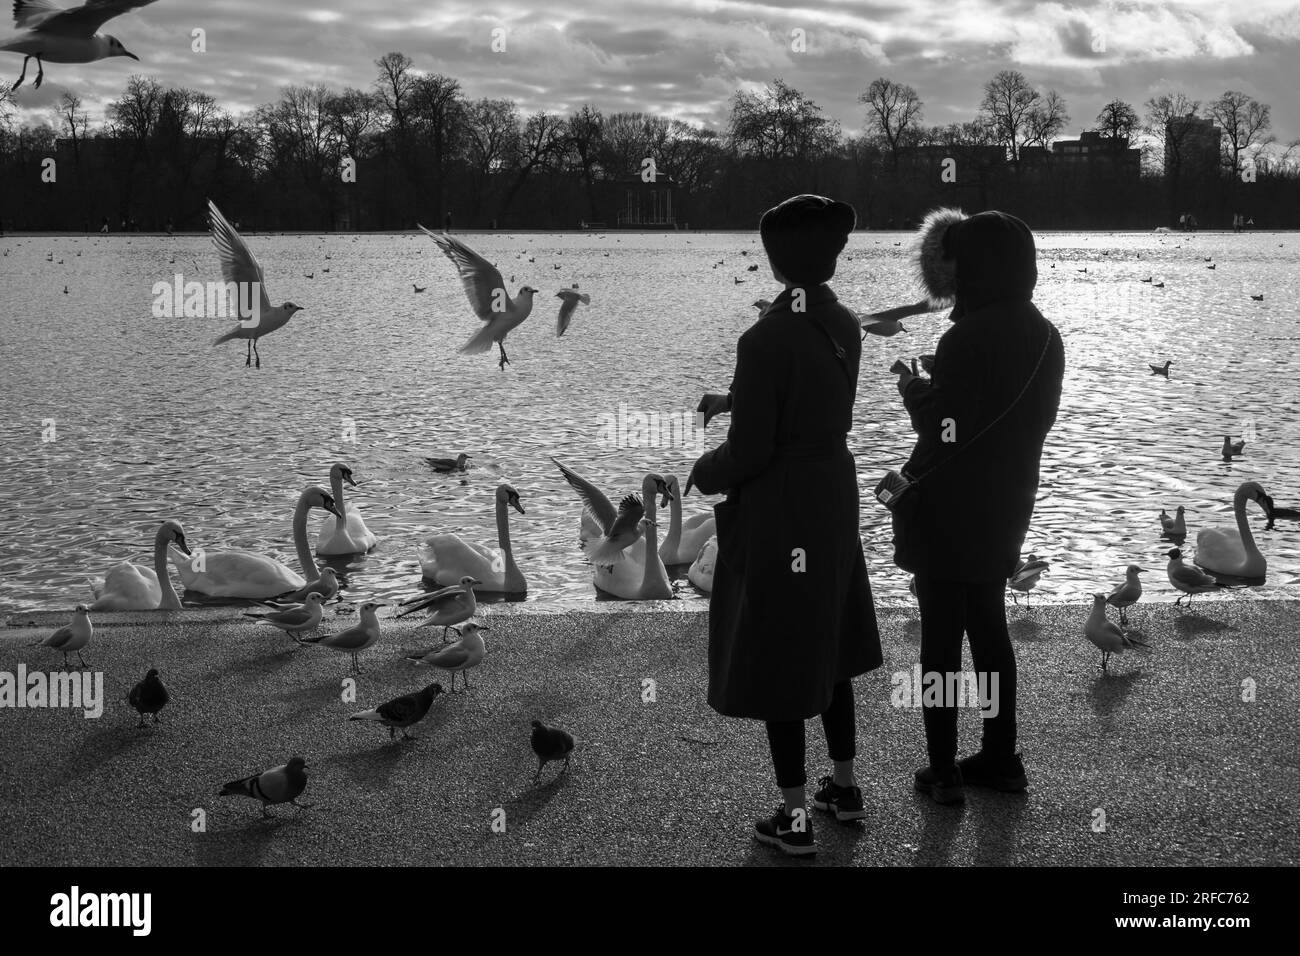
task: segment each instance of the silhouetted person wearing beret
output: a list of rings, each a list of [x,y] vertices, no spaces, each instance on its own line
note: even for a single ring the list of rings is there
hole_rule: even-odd
[[[880,666],[882,657],[871,591],[859,534],[859,494],[855,462],[845,443],[852,421],[861,351],[859,322],[826,285],[856,221],[852,206],[807,194],[788,200],[763,214],[759,230],[776,280],[786,287],[756,323],[739,338],[730,404],[731,422],[725,443],[698,458],[689,481],[708,494],[727,492],[727,499],[715,507],[718,547],[710,605],[708,703],[721,715],[764,720],[783,803],[772,817],[755,823],[755,837],[791,855],[811,855],[817,849],[806,807],[805,720],[820,715],[834,769],[821,779],[812,804],[846,822],[866,815],[854,772],[856,733],[852,678]]]
[[[939,210],[922,227],[922,276],[933,299],[955,301],[951,326],[939,340],[929,381],[903,370],[898,385],[918,439],[903,473],[919,480],[906,505],[893,512],[895,564],[914,574],[922,628],[920,664],[925,675],[959,674],[963,633],[968,634],[976,675],[986,675],[984,690],[997,693],[984,712],[982,750],[957,762],[957,701],[922,708],[930,764],[915,773],[915,787],[945,805],[962,801],[964,782],[1014,793],[1027,787],[1025,769],[1016,749],[1016,664],[1005,615],[1005,586],[1017,563],[1035,505],[1042,445],[1058,414],[1065,354],[1060,335],[1031,302],[1037,276],[1034,236],[1020,219],[995,211],[966,217],[956,210]]]

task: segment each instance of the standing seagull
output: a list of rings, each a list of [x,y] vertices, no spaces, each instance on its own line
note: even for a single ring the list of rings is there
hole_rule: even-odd
[[[455,676],[457,672],[462,673],[465,689],[469,689],[467,671],[480,663],[485,655],[485,644],[480,632],[491,630],[486,626],[481,626],[472,621],[457,631],[464,634],[461,640],[447,647],[433,649],[422,654],[407,656],[406,660],[448,671],[452,676],[452,685],[451,692],[454,693]]]
[[[245,617],[257,619],[259,624],[268,624],[282,630],[297,642],[301,643],[300,637],[304,632],[315,630],[321,622],[323,597],[319,594],[314,592],[307,594],[304,604],[292,606],[283,610],[260,613],[243,613]]]
[[[467,621],[475,615],[477,608],[476,596],[472,588],[482,583],[471,576],[462,576],[458,584],[409,598],[401,602],[403,606],[413,605],[406,610],[398,611],[396,618],[418,611],[431,611],[431,616],[416,628],[430,625],[443,627],[442,637],[445,644],[447,631],[450,627]]]
[[[88,606],[80,603],[76,608],[73,622],[57,629],[49,637],[32,645],[48,647],[61,652],[64,657],[64,666],[67,667],[67,654],[75,651],[83,667],[87,666],[80,651],[88,644],[93,634],[93,625],[88,616]]]
[[[509,363],[503,344],[506,336],[529,316],[533,307],[533,297],[538,290],[526,285],[521,287],[516,298],[510,298],[499,270],[459,239],[446,234],[439,235],[424,227],[420,227],[456,266],[474,313],[486,324],[458,350],[464,354],[478,354],[488,351],[495,341],[500,351],[499,368],[504,372],[504,366]]]
[[[556,297],[563,299],[557,318],[556,335],[561,338],[568,327],[579,302],[585,305],[590,304],[590,295],[579,293],[574,289],[566,289],[556,293]]]
[[[1224,587],[1213,577],[1197,568],[1182,564],[1182,552],[1178,549],[1172,549],[1167,554],[1169,561],[1167,567],[1167,575],[1171,585],[1185,594],[1190,605],[1193,596],[1198,593],[1206,593],[1220,590]],[[1183,598],[1179,597],[1174,603],[1181,604]]]
[[[39,69],[32,88],[39,89],[43,79],[43,60],[58,63],[88,63],[112,57],[129,57],[138,61],[138,57],[126,50],[114,36],[95,33],[104,23],[125,12],[149,4],[155,0],[89,0],[79,7],[61,9],[48,0],[13,0],[15,27],[27,29],[24,34],[0,46],[0,50],[25,54],[22,73],[12,89],[17,90],[24,81],[28,60],[35,57]]]
[[[1147,646],[1143,643],[1127,636],[1118,626],[1107,620],[1105,613],[1106,596],[1099,593],[1093,595],[1094,602],[1092,610],[1085,624],[1085,637],[1102,651],[1102,669],[1106,672],[1108,659],[1111,654],[1121,654],[1126,647]]]
[[[371,601],[363,604],[360,609],[360,623],[335,634],[303,639],[303,643],[312,643],[350,654],[352,659],[352,670],[358,673],[362,672],[357,657],[358,653],[369,648],[378,642],[381,636],[380,627],[376,611],[388,602]]]
[[[243,339],[249,342],[246,366],[251,365],[256,355],[256,367],[260,369],[260,356],[257,352],[257,340],[283,327],[301,308],[288,301],[279,306],[272,307],[266,292],[263,269],[243,239],[224,217],[214,203],[209,199],[211,235],[219,255],[224,280],[228,284],[235,283],[239,291],[238,299],[252,303],[254,311],[252,317],[243,317],[236,327],[213,340],[213,346],[234,339]],[[256,302],[252,290],[245,294],[244,288],[249,284],[255,284]]]
[[[1019,564],[1008,581],[1008,585],[1013,591],[1013,603],[1019,604],[1015,592],[1026,593],[1026,601],[1028,605],[1028,592],[1039,583],[1039,577],[1051,567],[1047,562],[1038,558],[1036,554],[1030,553],[1026,560]]]
[[[1127,625],[1126,610],[1140,599],[1142,595],[1142,587],[1139,575],[1146,570],[1136,565],[1129,565],[1126,570],[1126,578],[1125,582],[1116,587],[1106,599],[1106,603],[1120,609],[1120,625]]]

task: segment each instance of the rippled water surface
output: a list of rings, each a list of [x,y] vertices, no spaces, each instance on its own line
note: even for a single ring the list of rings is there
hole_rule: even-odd
[[[503,479],[518,487],[528,514],[512,514],[512,540],[533,601],[583,603],[596,597],[576,542],[581,504],[548,459],[554,454],[614,496],[637,490],[647,469],[685,477],[700,447],[621,448],[602,443],[602,426],[620,407],[665,415],[691,412],[703,391],[724,389],[733,370],[735,339],[756,317],[751,302],[777,293],[751,234],[474,235],[466,238],[510,278],[543,289],[533,316],[506,341],[513,364],[498,372],[495,355],[460,356],[455,349],[477,326],[451,265],[424,236],[249,236],[275,302],[290,299],[305,308],[287,327],[262,341],[262,369],[245,368],[243,343],[209,344],[229,320],[151,318],[152,285],[182,271],[186,280],[217,278],[216,256],[207,237],[0,238],[0,401],[6,425],[0,435],[4,501],[0,521],[0,609],[65,608],[90,595],[85,580],[128,558],[148,564],[157,521],[180,518],[192,546],[259,548],[296,566],[289,525],[295,498],[307,483],[326,484],[331,462],[347,461],[361,485],[348,495],[382,541],[370,555],[343,563],[348,596],[405,594],[419,586],[418,543],[432,533],[451,532],[495,546],[494,488]],[[1300,235],[1043,234],[1037,303],[1063,332],[1068,362],[1063,408],[1045,454],[1043,487],[1027,548],[1052,562],[1032,600],[1076,601],[1118,582],[1130,561],[1146,566],[1152,599],[1169,598],[1156,513],[1185,504],[1191,544],[1202,527],[1231,524],[1231,494],[1242,480],[1258,479],[1281,505],[1300,505],[1300,396],[1293,353],[1300,334]],[[931,352],[948,321],[937,313],[908,321],[909,334],[867,339],[852,448],[859,459],[867,558],[879,597],[905,600],[907,577],[891,565],[887,514],[867,496],[882,470],[904,460],[912,438],[888,368],[895,358]],[[875,310],[915,299],[906,234],[855,234],[833,286],[850,307]],[[1293,592],[1300,575],[1300,524],[1280,520],[1270,532],[1252,504],[1252,525],[1270,564],[1266,586],[1237,594],[1279,596]],[[592,297],[562,339],[555,336],[556,291],[575,282]],[[476,456],[465,480],[433,474],[423,458],[463,451]],[[1255,429],[1244,458],[1227,465],[1218,456],[1223,434]],[[1174,360],[1169,380],[1150,375],[1147,362]],[[725,435],[725,417],[708,429],[710,446]],[[688,516],[712,503],[692,493]],[[704,600],[682,580],[679,598]]]

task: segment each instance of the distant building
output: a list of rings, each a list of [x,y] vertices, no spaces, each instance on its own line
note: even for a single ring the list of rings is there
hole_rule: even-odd
[[[1177,178],[1189,174],[1193,178],[1201,178],[1217,174],[1220,159],[1223,130],[1212,121],[1189,114],[1167,120],[1165,129],[1164,172],[1167,177]]]
[[[627,176],[617,182],[618,206],[614,220],[619,227],[676,229],[677,225],[674,203],[679,184],[668,175],[659,173],[652,182],[646,182],[638,175]]]
[[[1129,147],[1129,137],[1107,137],[1096,131],[1083,131],[1077,140],[1058,140],[1052,143],[1050,153],[1055,162],[1091,172],[1101,171],[1135,179],[1140,176],[1141,164],[1141,150]]]

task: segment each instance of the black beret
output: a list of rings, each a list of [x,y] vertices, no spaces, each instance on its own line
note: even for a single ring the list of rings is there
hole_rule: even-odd
[[[760,235],[772,266],[790,283],[804,286],[824,283],[834,275],[836,261],[856,223],[856,215],[852,206],[820,196],[805,194],[790,198],[765,212],[760,221]]]

